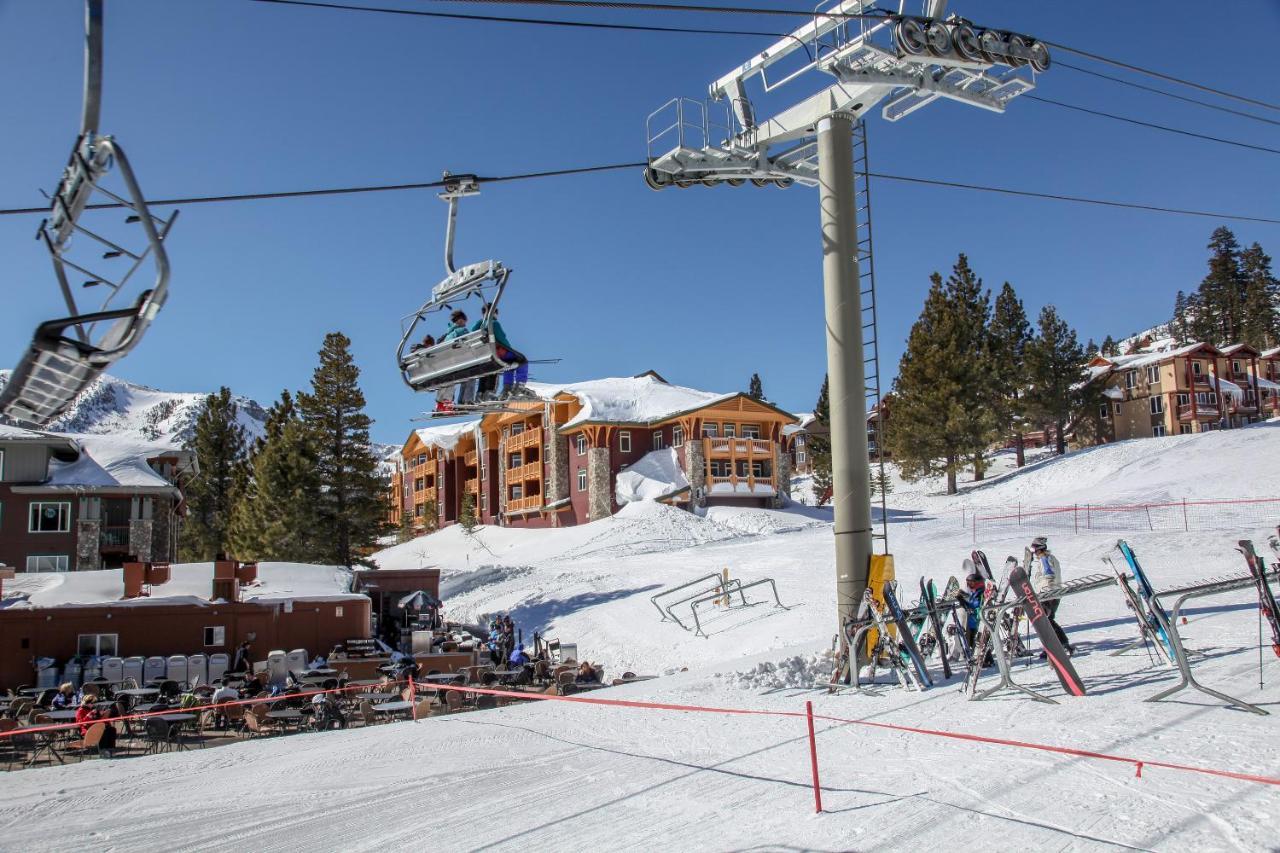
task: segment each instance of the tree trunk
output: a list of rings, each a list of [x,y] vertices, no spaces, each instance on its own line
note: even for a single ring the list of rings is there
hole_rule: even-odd
[[[1066,446],[1065,433],[1065,422],[1059,419],[1056,423],[1056,446],[1058,455],[1065,455]]]
[[[1015,435],[1016,464],[1019,469],[1025,465],[1025,447],[1024,436],[1019,430]]]
[[[956,456],[948,456],[946,472],[947,478],[947,489],[946,494],[953,495],[957,493]]]
[[[976,451],[974,458],[974,481],[978,482],[983,480],[985,475],[985,468],[983,456],[981,451]]]

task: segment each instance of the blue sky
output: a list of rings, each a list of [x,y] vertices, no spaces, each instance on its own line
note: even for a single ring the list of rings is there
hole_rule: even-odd
[[[568,30],[278,7],[237,0],[107,0],[106,92],[101,127],[126,146],[148,196],[166,197],[437,180],[443,169],[493,175],[644,159],[644,117],[674,95],[701,97],[708,83],[765,46],[767,39]],[[731,188],[649,191],[636,171],[489,186],[462,206],[458,261],[497,257],[515,269],[502,315],[509,335],[531,357],[563,360],[535,370],[535,378],[555,382],[657,370],[673,382],[714,390],[743,389],[754,370],[775,402],[798,411],[811,407],[825,370],[818,209],[814,190]],[[265,402],[308,383],[324,333],[338,328],[352,338],[377,441],[400,441],[428,401],[401,385],[394,363],[400,316],[413,310],[440,276],[445,205],[430,191],[186,207],[169,241],[174,270],[169,303],[140,347],[112,371],[123,378],[168,390],[211,390],[223,384]],[[1221,222],[878,182],[873,189],[882,351],[890,375],[934,270],[946,272],[962,250],[991,288],[1011,280],[1033,314],[1052,301],[1085,338],[1122,335],[1167,319],[1175,289],[1193,289],[1204,273],[1208,234]],[[895,124],[871,121],[872,169],[883,172],[1276,217],[1280,156],[1187,139],[1017,100],[1004,116],[943,102]],[[1280,4],[1267,0],[1231,4],[1234,23],[1209,21],[1202,3],[1096,5],[968,1],[950,7],[969,17],[1272,101],[1271,35],[1280,27]],[[76,133],[80,107],[82,4],[77,0],[0,0],[0,115],[4,115],[0,207],[36,206],[55,182]],[[15,363],[38,321],[57,315],[60,303],[45,251],[32,239],[39,217],[0,217],[0,365]],[[1279,129],[1056,69],[1039,78],[1043,96],[1278,148]],[[764,17],[583,11],[575,19],[780,31],[789,25]],[[405,7],[545,17],[549,9],[383,1]],[[1280,226],[1232,222],[1236,235],[1280,255]],[[1223,50],[1226,27],[1236,50]]]

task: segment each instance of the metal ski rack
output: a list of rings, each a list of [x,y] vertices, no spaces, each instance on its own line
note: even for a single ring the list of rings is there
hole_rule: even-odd
[[[98,136],[102,86],[103,52],[103,0],[86,0],[85,76],[81,128],[38,235],[48,250],[69,316],[40,323],[29,346],[0,395],[0,414],[20,423],[43,427],[59,416],[92,381],[136,346],[166,301],[171,266],[163,243],[177,216],[176,211],[165,220],[152,214],[123,149],[111,136]],[[131,235],[107,235],[101,227],[92,230],[81,223],[95,192],[127,210],[125,225],[140,225],[145,243],[142,247],[126,247]],[[155,280],[126,306],[113,306],[127,291],[128,283],[150,258]],[[86,277],[81,287],[105,294],[96,310],[82,310],[69,278],[76,273]],[[97,261],[71,254],[73,236],[82,235],[103,252]],[[125,186],[122,192],[113,192],[101,184],[114,167]],[[101,272],[101,262],[127,258],[127,269],[110,273]]]
[[[747,606],[744,593],[748,589],[768,584],[771,588],[775,599],[776,607],[786,610],[791,609],[782,604],[774,580],[770,578],[766,578],[742,584],[735,579],[730,581],[726,588],[726,594],[718,594],[706,595],[693,600],[690,606],[696,629],[695,634],[699,636],[707,637],[701,626],[697,609],[699,605],[722,599],[729,599],[729,606],[732,607],[731,597],[727,595],[728,587],[736,584],[732,591],[737,593],[741,600],[741,606]]]
[[[1000,605],[991,615],[990,629],[993,635],[992,650],[998,666],[1000,677],[999,683],[971,697],[977,700],[986,699],[1005,689],[1013,690],[1024,694],[1035,700],[1051,704],[1058,704],[1055,700],[1016,682],[1012,677],[1013,663],[1009,655],[1009,647],[1013,638],[1005,632],[1004,616],[1010,609],[1025,605],[1025,599],[1019,598]],[[1115,581],[1105,574],[1092,574],[1075,579],[1056,588],[1037,594],[1041,604],[1112,585]],[[984,608],[983,617],[988,619],[988,612]]]
[[[1162,608],[1153,608],[1152,613],[1166,633],[1175,653],[1175,662],[1181,677],[1179,683],[1148,698],[1146,702],[1157,702],[1190,687],[1220,700],[1228,705],[1260,715],[1269,715],[1268,711],[1257,706],[1203,685],[1195,677],[1191,670],[1188,652],[1183,645],[1177,626],[1182,607],[1189,600],[1255,586],[1255,580],[1252,574],[1207,580],[1191,586],[1156,594],[1155,600],[1157,604],[1161,595],[1178,595],[1173,607],[1169,612],[1167,618],[1160,612]],[[1264,580],[1270,582],[1280,579],[1280,569],[1274,569],[1263,575]]]
[[[1133,612],[1139,628],[1139,639],[1110,653],[1112,657],[1119,656],[1139,647],[1145,647],[1150,641],[1163,661],[1167,664],[1172,663],[1164,646],[1155,635],[1147,617],[1148,611],[1142,599],[1130,585],[1131,576],[1117,568],[1110,557],[1102,557],[1103,561],[1112,568],[1117,584],[1125,598],[1127,605]]]
[[[745,600],[740,591],[741,582],[736,579],[726,580],[720,572],[707,574],[688,582],[661,591],[650,598],[651,602],[659,612],[662,621],[674,621],[687,631],[689,629],[672,612],[675,607],[702,597],[713,590],[717,592],[717,597],[727,598],[734,590],[739,592],[741,603],[745,606]],[[691,588],[699,587],[698,591],[665,606],[658,603],[660,599]],[[707,581],[714,581],[714,585],[706,586]]]

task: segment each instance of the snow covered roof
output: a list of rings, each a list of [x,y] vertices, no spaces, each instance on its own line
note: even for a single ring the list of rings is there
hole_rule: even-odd
[[[578,399],[582,407],[579,413],[562,425],[561,430],[581,424],[596,422],[638,424],[658,423],[689,412],[742,396],[742,392],[716,393],[670,384],[651,372],[635,377],[607,378],[560,385],[530,383],[528,387],[542,399],[552,399],[561,394],[570,394]],[[776,408],[767,403],[761,403],[770,408]]]
[[[1122,389],[1115,387],[1108,387],[1103,390],[1103,395],[1113,400],[1123,401],[1125,396]]]
[[[151,596],[123,601],[123,569],[65,572],[20,573],[5,583],[2,608],[34,608],[105,605],[122,606],[170,605],[187,603],[209,606],[215,564],[209,562],[171,565],[171,578],[167,583],[151,586]],[[240,589],[240,601],[274,602],[296,600],[342,600],[361,597],[351,592],[351,573],[342,567],[290,563],[266,562],[258,564],[258,578],[254,584]]]
[[[1217,353],[1216,347],[1202,342],[1197,342],[1172,349],[1151,351],[1118,356],[1099,356],[1118,368],[1123,369],[1135,369],[1164,362],[1172,358],[1188,355],[1202,348],[1207,348]]]
[[[619,473],[616,478],[615,497],[618,505],[644,500],[658,500],[672,496],[688,489],[690,484],[680,465],[677,453],[673,447],[649,452],[638,461]]]
[[[194,464],[194,453],[171,442],[151,441],[129,436],[107,435],[72,435],[61,436],[73,442],[83,451],[75,462],[54,461],[51,465],[51,479],[35,488],[108,490],[117,488],[172,490],[176,487],[150,467],[147,460],[162,457],[175,457],[188,464]]]
[[[31,430],[15,426],[0,424],[0,441],[7,443],[26,443],[50,445],[56,449],[75,454],[79,454],[80,448],[68,437],[50,433]]]
[[[797,418],[798,423],[785,425],[782,432],[783,436],[789,436],[806,429],[815,421],[816,417],[814,413],[810,412],[808,413],[793,413],[793,417]]]
[[[413,432],[425,446],[438,448],[447,452],[452,451],[462,437],[469,433],[480,423],[480,419],[470,419],[464,421],[438,426],[417,429]]]
[[[1265,359],[1280,358],[1280,346],[1260,352],[1260,357]]]

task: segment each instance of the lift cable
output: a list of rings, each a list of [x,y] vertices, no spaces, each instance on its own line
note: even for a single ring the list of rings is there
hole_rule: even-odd
[[[1275,126],[1280,126],[1280,121],[1275,120],[1201,100],[1181,95],[1083,67],[1059,60],[1054,60],[1054,69],[1065,68],[1083,74],[1113,82],[1166,97]]]
[[[1037,102],[1130,124],[1207,141],[1270,153],[1280,154],[1280,149],[1212,136],[1149,122],[1072,104],[1031,94],[1023,94],[1022,98]]]
[[[868,174],[873,178],[927,186],[942,187],[1007,195],[1173,214],[1280,225],[1280,219],[1163,206],[1134,202],[1124,202],[1061,194],[1007,188],[873,172]],[[148,204],[157,206],[265,200],[443,188],[447,184],[441,180],[432,182],[331,188],[306,190],[148,200]],[[480,184],[506,182],[644,168],[649,164],[641,161],[476,178]],[[0,216],[40,214],[48,214],[47,207],[0,209]],[[88,206],[93,209],[118,208],[120,204],[109,203]]]

